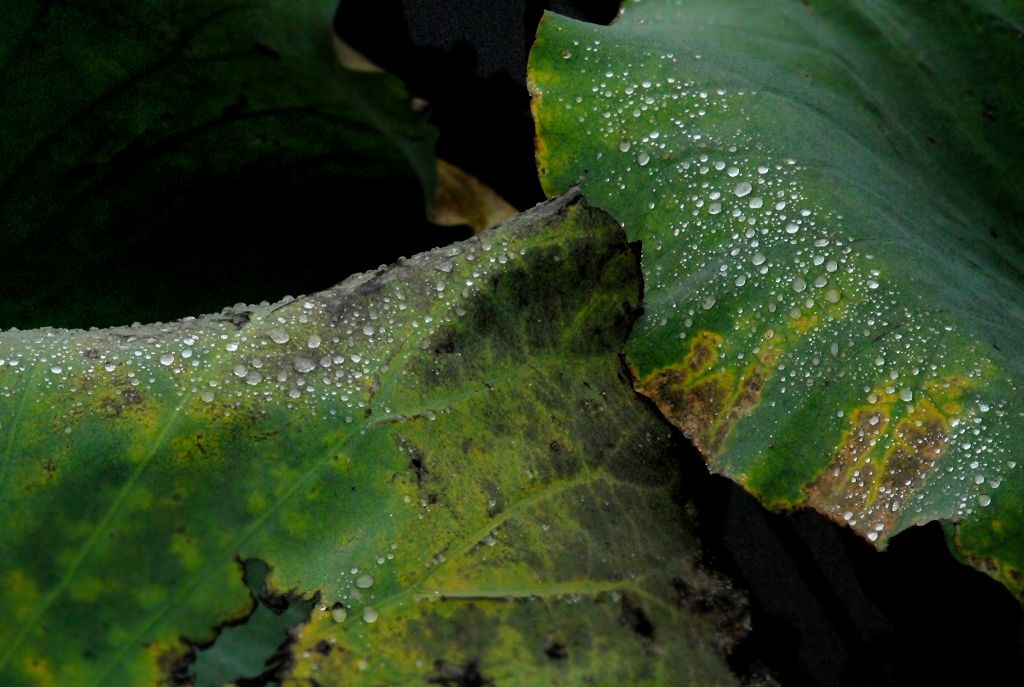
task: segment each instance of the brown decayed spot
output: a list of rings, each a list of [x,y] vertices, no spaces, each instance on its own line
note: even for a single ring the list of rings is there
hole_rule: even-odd
[[[668,420],[682,431],[709,460],[720,453],[733,427],[759,403],[764,386],[770,375],[770,368],[764,359],[775,360],[774,348],[764,346],[758,362],[747,366],[737,383],[737,372],[727,369],[708,374],[719,358],[718,350],[724,341],[721,336],[712,332],[702,331],[694,336],[688,353],[681,363],[661,368],[637,384],[637,390],[652,399]]]
[[[883,544],[904,503],[911,493],[921,485],[946,447],[949,439],[949,421],[929,398],[922,396],[914,403],[909,413],[893,423],[889,420],[896,400],[890,398],[881,403],[856,410],[849,414],[851,425],[843,434],[830,465],[808,489],[809,505],[839,522],[849,521],[852,528],[863,535],[873,533]]]
[[[871,451],[875,443],[883,435],[889,424],[888,409],[872,406],[865,408],[859,408],[850,414],[850,428],[843,433],[830,465],[808,489],[809,505],[839,521],[844,521],[843,514],[849,512],[861,517],[866,513],[876,485],[876,465],[871,459]],[[866,531],[870,523],[861,523]]]

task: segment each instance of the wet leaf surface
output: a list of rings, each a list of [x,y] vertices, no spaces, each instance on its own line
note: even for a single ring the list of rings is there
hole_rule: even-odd
[[[593,202],[621,219],[631,240],[643,240],[644,314],[626,347],[637,385],[701,449],[712,469],[734,478],[772,507],[811,507],[849,526],[881,548],[896,533],[924,521],[943,520],[955,552],[1007,585],[1019,597],[1024,589],[1024,465],[1020,464],[1024,319],[1021,248],[1024,102],[1020,88],[1024,51],[1018,13],[1004,3],[788,2],[775,3],[634,1],[610,28],[548,15],[541,26],[530,65],[542,182],[552,195],[578,182]]]
[[[725,582],[704,570],[691,516],[686,513],[670,430],[634,392],[618,354],[640,307],[639,264],[617,224],[572,196],[540,207],[474,239],[411,258],[389,269],[359,275],[312,296],[165,324],[87,331],[47,329],[0,334],[0,502],[6,529],[0,548],[0,680],[6,685],[155,685],[180,672],[190,644],[218,644],[214,628],[247,618],[253,606],[237,560],[259,559],[271,567],[266,583],[273,593],[318,599],[310,623],[300,630],[289,684],[725,684],[733,681],[722,656],[743,631],[743,605]]]

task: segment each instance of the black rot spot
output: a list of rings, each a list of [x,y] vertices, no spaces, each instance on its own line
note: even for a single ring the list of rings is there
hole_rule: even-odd
[[[428,471],[424,464],[424,460],[420,457],[417,456],[410,459],[410,466],[416,476],[417,485],[421,487]]]
[[[646,639],[654,639],[655,627],[641,607],[632,605],[626,597],[623,597],[622,604],[622,610],[619,617],[619,623],[623,627]]]
[[[555,660],[563,660],[568,658],[568,654],[567,647],[563,644],[559,642],[552,637],[548,637],[545,644],[544,651],[545,655],[550,659]]]
[[[435,675],[427,677],[427,683],[447,687],[493,687],[494,682],[482,675],[475,661],[471,661],[464,666],[451,663],[439,658],[434,664]]]

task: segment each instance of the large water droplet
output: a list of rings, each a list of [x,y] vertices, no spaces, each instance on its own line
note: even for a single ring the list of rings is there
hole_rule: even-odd
[[[736,185],[734,189],[734,194],[738,197],[744,197],[751,193],[752,187],[750,183],[744,181]]]
[[[283,344],[288,342],[290,337],[286,330],[279,328],[275,328],[267,331],[266,334],[272,341],[279,344]]]

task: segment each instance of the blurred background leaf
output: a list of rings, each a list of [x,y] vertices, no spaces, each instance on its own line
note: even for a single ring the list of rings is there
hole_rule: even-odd
[[[423,114],[412,111],[402,84],[390,75],[357,73],[339,67],[332,48],[332,22],[337,1],[227,0],[89,3],[16,1],[7,3],[0,35],[0,273],[0,326],[98,326],[171,318],[216,309],[229,302],[257,300],[324,288],[346,274],[393,260],[396,243],[409,254],[453,238],[423,221],[423,201],[432,198],[435,178],[434,133]],[[356,218],[378,215],[398,240],[388,243],[362,240]]]

